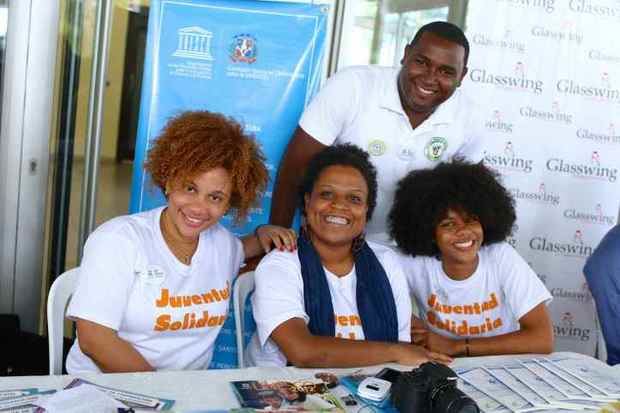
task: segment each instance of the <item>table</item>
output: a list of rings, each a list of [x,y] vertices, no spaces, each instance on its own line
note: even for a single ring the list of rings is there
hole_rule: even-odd
[[[301,379],[311,377],[318,371],[328,371],[341,376],[361,369],[301,369],[293,367],[279,368],[255,368],[242,369],[190,371],[169,371],[138,373],[86,374],[79,377],[97,384],[143,394],[176,400],[173,412],[202,409],[224,409],[240,407],[229,383],[236,380]],[[0,390],[5,390],[35,387],[43,389],[63,389],[74,377],[66,376],[40,376],[0,377]],[[516,356],[494,356],[463,358],[457,358],[451,366],[452,368],[473,367],[483,364],[505,361],[514,358],[523,358],[528,356],[520,355]],[[607,370],[616,377],[620,378],[620,368],[611,367],[600,361],[591,357],[577,353],[561,352],[552,355],[583,359],[590,365]],[[402,370],[411,370],[407,366],[388,364],[364,368],[364,372],[372,374],[387,366]]]

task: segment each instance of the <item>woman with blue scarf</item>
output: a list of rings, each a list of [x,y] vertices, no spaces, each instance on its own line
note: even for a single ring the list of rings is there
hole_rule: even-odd
[[[310,162],[300,189],[302,212],[304,223],[296,251],[273,251],[262,260],[255,272],[256,288],[252,301],[257,330],[248,349],[249,364],[264,366],[281,366],[289,363],[301,367],[345,367],[371,365],[389,362],[414,365],[430,360],[449,362],[450,358],[410,344],[411,302],[403,273],[396,255],[390,248],[364,241],[364,230],[376,204],[377,190],[376,170],[369,160],[368,154],[354,145],[328,146]]]

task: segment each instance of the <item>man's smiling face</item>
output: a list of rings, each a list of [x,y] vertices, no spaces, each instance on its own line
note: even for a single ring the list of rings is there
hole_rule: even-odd
[[[443,38],[431,32],[424,32],[415,44],[411,44],[406,47],[401,69],[398,78],[398,87],[401,103],[409,116],[415,113],[430,114],[442,103],[449,98],[460,84],[467,71],[465,64],[465,48],[459,44]]]

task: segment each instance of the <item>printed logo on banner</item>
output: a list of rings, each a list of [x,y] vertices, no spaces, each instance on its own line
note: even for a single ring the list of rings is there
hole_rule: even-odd
[[[525,191],[517,187],[509,188],[509,190],[514,199],[523,200],[537,203],[546,205],[557,206],[560,202],[560,195],[547,189],[545,182],[541,182],[538,186],[537,190],[531,191],[533,190]]]
[[[576,130],[576,136],[580,139],[584,140],[588,140],[597,143],[620,144],[620,134],[617,133],[615,125],[612,121],[607,128],[607,131],[593,131],[587,128],[581,128]]]
[[[618,169],[613,167],[608,163],[602,162],[600,153],[594,150],[587,161],[583,162],[573,162],[565,160],[561,158],[551,158],[546,161],[546,167],[549,171],[582,179],[591,179],[612,182],[616,182]]]
[[[613,63],[620,63],[620,54],[616,54],[608,52],[603,50],[597,49],[590,49],[588,52],[587,57],[592,60],[608,62]]]
[[[591,211],[583,211],[576,208],[569,208],[564,210],[563,215],[566,219],[579,221],[585,223],[598,224],[610,226],[614,225],[616,220],[614,216],[610,215],[605,215],[601,204],[597,203]]]
[[[483,160],[486,165],[500,172],[514,172],[531,173],[533,165],[533,160],[524,158],[517,156],[512,142],[507,140],[502,153],[491,153],[487,151],[483,151]]]
[[[573,316],[572,312],[564,312],[561,316],[559,322],[553,324],[554,333],[556,337],[565,338],[571,339],[579,341],[587,341],[590,339],[591,329],[578,326]]]
[[[537,94],[542,93],[544,85],[543,81],[538,79],[530,78],[526,77],[526,67],[522,61],[515,62],[512,70],[512,74],[498,74],[486,69],[472,69],[468,72],[470,80],[475,83],[489,84],[503,89],[529,92]]]
[[[559,42],[564,41],[573,42],[579,44],[583,41],[583,33],[579,31],[569,28],[574,25],[570,24],[564,24],[562,30],[553,30],[539,25],[533,26],[530,32],[533,37],[538,38],[545,38],[554,40]]]
[[[525,43],[521,41],[512,38],[512,32],[510,29],[506,29],[502,38],[494,38],[487,34],[479,32],[472,35],[471,36],[473,43],[482,47],[494,48],[502,50],[508,50],[520,53],[525,53],[526,47]]]
[[[233,62],[251,64],[256,62],[257,58],[257,42],[255,37],[249,34],[239,34],[233,37],[229,50],[231,59]]]
[[[577,0],[569,0],[569,11],[581,14],[588,14],[593,16],[616,19],[620,19],[620,5],[616,4],[615,6],[610,5],[610,1]]]
[[[542,236],[535,236],[530,239],[529,244],[530,249],[543,253],[549,253],[566,257],[587,258],[592,254],[593,248],[590,244],[584,241],[584,236],[582,230],[577,229],[572,236],[570,240],[557,240],[550,237]]]
[[[214,59],[210,51],[213,33],[207,30],[197,26],[193,26],[182,28],[177,31],[178,43],[177,49],[172,56],[211,61]]]
[[[567,289],[562,287],[555,287],[550,290],[551,295],[556,298],[561,298],[580,303],[586,303],[591,302],[593,298],[591,293],[586,282],[584,282],[578,290],[571,289]]]
[[[590,99],[597,101],[605,101],[620,102],[620,90],[612,87],[612,80],[607,70],[600,73],[600,78],[597,85],[581,84],[571,79],[559,79],[556,84],[556,88],[559,93],[570,95],[575,95]]]
[[[554,100],[551,105],[551,109],[550,110],[538,108],[531,105],[520,107],[519,112],[520,116],[524,118],[544,121],[551,122],[555,122],[570,125],[573,121],[573,115],[562,111],[558,100]]]
[[[510,134],[513,133],[513,123],[508,122],[504,121],[502,113],[498,110],[494,110],[491,119],[486,121],[484,125],[486,129],[494,131],[498,131],[504,133]]]
[[[537,8],[542,9],[548,13],[551,13],[555,11],[555,0],[502,0],[496,0],[497,3],[504,3],[514,7],[529,8]]]

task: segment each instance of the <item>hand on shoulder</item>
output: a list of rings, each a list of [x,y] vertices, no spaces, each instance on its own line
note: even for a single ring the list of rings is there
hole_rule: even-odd
[[[296,243],[297,237],[296,232],[292,229],[275,225],[266,224],[256,227],[255,234],[259,241],[259,242],[265,253],[269,253],[273,247],[281,251],[287,250],[288,251],[294,251],[297,247]]]

